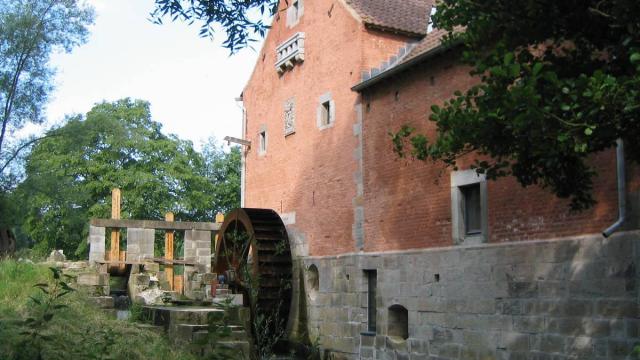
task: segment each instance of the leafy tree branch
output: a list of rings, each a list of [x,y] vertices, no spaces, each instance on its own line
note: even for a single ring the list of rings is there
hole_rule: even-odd
[[[571,199],[571,209],[582,211],[595,203],[591,193],[595,172],[589,161],[590,155],[614,147],[617,138],[626,139],[627,157],[636,162],[640,159],[640,146],[635,139],[640,135],[640,54],[640,4],[634,0],[556,1],[495,0],[479,2],[468,0],[444,0],[439,2],[434,20],[436,26],[449,31],[448,44],[462,44],[457,50],[462,63],[472,66],[471,75],[478,79],[478,84],[456,94],[445,103],[432,105],[430,119],[436,127],[436,136],[431,138],[405,129],[393,134],[394,145],[398,154],[405,154],[407,144],[419,160],[441,160],[455,168],[458,160],[470,150],[493,161],[476,161],[475,167],[492,179],[504,176],[514,176],[522,186],[538,185],[547,188],[559,197]]]

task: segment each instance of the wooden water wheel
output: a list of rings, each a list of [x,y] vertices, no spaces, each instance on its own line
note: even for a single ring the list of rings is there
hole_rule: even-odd
[[[229,282],[231,287],[243,292],[252,310],[252,319],[260,312],[266,316],[277,316],[281,326],[285,325],[288,318],[292,294],[291,282],[292,278],[292,262],[288,236],[284,225],[279,215],[274,210],[242,208],[233,211],[227,215],[219,231],[219,241],[216,247],[215,269],[218,274],[229,274],[229,270],[237,274],[230,276]]]

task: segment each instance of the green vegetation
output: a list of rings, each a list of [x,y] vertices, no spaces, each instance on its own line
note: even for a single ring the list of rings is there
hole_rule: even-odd
[[[51,272],[47,267],[11,260],[0,261],[0,339],[0,358],[7,359],[71,359],[186,359],[193,359],[192,355],[172,349],[164,337],[152,331],[140,328],[132,323],[110,319],[104,312],[89,304],[83,295],[74,291],[61,296],[54,301],[48,310],[49,316],[43,307],[50,296],[32,285],[39,284],[52,294],[57,283],[60,289],[64,288],[60,283],[65,278],[51,279]],[[37,345],[29,339],[35,328],[30,319],[50,319],[39,325]]]
[[[122,217],[138,219],[163,219],[166,212],[173,211],[178,221],[212,221],[217,212],[225,212],[240,205],[240,153],[237,148],[227,153],[211,139],[204,148],[204,156],[193,149],[192,143],[162,133],[160,124],[151,119],[149,102],[125,99],[110,103],[97,104],[87,115],[70,118],[65,125],[47,132],[46,137],[36,144],[25,160],[25,179],[6,199],[16,208],[5,213],[12,214],[14,221],[24,235],[35,242],[35,249],[43,255],[54,249],[63,249],[68,256],[85,257],[87,249],[88,220],[93,217],[101,218],[110,217],[110,190],[117,187],[122,190]]]
[[[449,45],[461,44],[464,63],[471,66],[480,83],[463,92],[459,92],[442,106],[433,105],[431,119],[437,125],[437,136],[431,139],[406,127],[393,135],[397,153],[405,155],[405,142],[416,159],[443,161],[455,168],[457,158],[475,151],[485,160],[477,160],[475,167],[492,179],[504,176],[514,176],[523,186],[542,185],[560,197],[570,199],[572,208],[578,210],[591,206],[594,202],[591,192],[595,172],[588,162],[590,154],[614,147],[617,138],[625,139],[628,158],[636,162],[640,161],[640,146],[636,139],[640,134],[640,22],[640,2],[633,0],[556,1],[500,0],[479,1],[467,0],[443,0],[438,3],[434,22],[437,27],[451,31],[465,29],[450,37]]]
[[[12,187],[18,179],[16,170],[9,168],[20,152],[31,145],[36,139],[28,139],[22,142],[15,142],[7,136],[29,123],[41,123],[45,120],[42,111],[52,87],[52,76],[55,72],[49,65],[50,54],[57,50],[70,51],[76,46],[85,42],[88,32],[87,28],[93,21],[93,9],[74,0],[5,0],[0,3],[0,119],[1,123],[0,138],[0,189]],[[6,173],[6,169],[14,170]]]

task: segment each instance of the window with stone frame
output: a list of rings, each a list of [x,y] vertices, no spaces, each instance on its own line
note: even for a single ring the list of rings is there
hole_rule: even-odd
[[[262,126],[260,131],[258,134],[258,155],[263,156],[266,154],[268,142],[267,132],[266,127]]]
[[[484,174],[478,174],[474,169],[457,171],[451,173],[452,228],[452,231],[454,243],[460,245],[470,245],[482,243],[488,241],[488,212],[487,189],[486,178]]]
[[[295,98],[291,98],[284,102],[284,135],[287,136],[295,133]]]
[[[482,233],[481,218],[481,196],[480,183],[477,183],[459,187],[462,194],[462,213],[464,220],[464,232],[465,236],[470,236],[480,234]]]
[[[290,4],[288,8],[286,13],[287,19],[287,27],[292,27],[297,25],[304,11],[304,6],[303,0],[290,0]]]
[[[367,282],[367,332],[371,334],[375,334],[377,325],[377,304],[376,300],[377,294],[377,270],[364,270],[365,277]]]
[[[335,122],[335,103],[330,92],[323,94],[319,99],[319,103],[317,111],[317,124],[318,128],[322,130],[333,126]]]

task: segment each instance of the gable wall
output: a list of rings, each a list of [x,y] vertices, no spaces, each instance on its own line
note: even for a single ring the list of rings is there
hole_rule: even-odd
[[[286,27],[285,3],[281,3],[281,16],[275,20],[266,40],[251,78],[243,94],[247,120],[246,139],[252,141],[252,147],[247,153],[245,207],[271,208],[285,215],[297,255],[328,255],[353,251],[354,200],[356,193],[354,174],[357,170],[357,162],[353,155],[360,143],[353,130],[356,118],[355,107],[359,96],[349,88],[358,81],[361,71],[388,58],[407,42],[400,36],[379,34],[367,30],[339,0],[305,0],[304,13],[298,24],[291,28]],[[280,76],[275,70],[276,47],[297,32],[305,32],[305,60]],[[317,125],[317,112],[320,97],[329,92],[336,105],[335,124],[331,128],[320,130]],[[284,102],[295,97],[295,134],[284,137]],[[264,157],[258,154],[258,133],[266,127],[268,135],[268,148]]]

